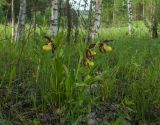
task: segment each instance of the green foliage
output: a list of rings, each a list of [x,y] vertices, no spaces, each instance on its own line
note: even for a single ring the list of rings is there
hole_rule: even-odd
[[[84,118],[87,123],[89,113],[93,112],[93,106],[96,106],[100,103],[112,103],[118,105],[116,117],[109,123],[115,125],[120,124],[124,124],[129,121],[133,122],[141,120],[149,122],[158,122],[158,114],[160,111],[159,75],[160,63],[159,65],[160,57],[159,43],[158,40],[153,41],[148,37],[146,37],[147,31],[143,33],[139,34],[142,27],[146,31],[146,27],[142,26],[142,22],[134,22],[133,27],[134,25],[135,32],[131,38],[126,35],[127,28],[120,28],[102,29],[100,35],[100,39],[114,39],[114,41],[111,45],[114,51],[109,54],[101,54],[96,46],[95,50],[98,54],[93,60],[96,65],[92,68],[83,67],[82,63],[85,49],[87,45],[84,42],[80,36],[78,44],[72,42],[69,44],[65,42],[65,32],[60,32],[54,40],[54,42],[57,46],[57,50],[53,56],[52,53],[47,53],[42,50],[42,46],[47,42],[40,37],[43,33],[34,40],[30,37],[29,43],[25,40],[18,44],[11,44],[10,41],[0,42],[0,59],[1,57],[0,66],[0,92],[4,94],[1,98],[0,105],[0,109],[3,121],[9,121],[14,124],[24,124],[29,123],[37,125],[44,122],[43,119],[46,119],[47,115],[54,118],[59,118],[60,123],[79,124],[83,123],[82,122]],[[8,112],[6,105],[11,108]],[[10,116],[7,120],[8,113],[10,113]],[[58,121],[54,121],[55,124]],[[29,118],[28,116],[33,116]]]

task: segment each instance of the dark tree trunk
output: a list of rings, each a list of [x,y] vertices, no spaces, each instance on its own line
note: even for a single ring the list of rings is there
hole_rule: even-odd
[[[90,2],[89,15],[88,13],[87,26],[86,24],[87,28],[86,26],[87,30],[87,42],[91,41],[91,33],[90,35],[91,29],[91,24],[92,10],[93,0],[90,1]]]
[[[72,24],[71,21],[72,23],[71,19],[72,21],[71,16],[71,7],[69,1],[70,0],[67,0],[67,40],[69,43],[70,40],[71,32],[72,26]]]
[[[73,17],[75,21],[74,20],[75,28],[75,37],[74,42],[77,42],[79,33],[80,23],[79,19],[80,15],[80,12],[81,0],[80,0],[78,6],[77,12],[73,15],[76,15],[74,16]]]
[[[58,6],[59,10],[58,8],[59,12],[58,21],[58,33],[61,25],[62,10],[62,0],[59,0]]]
[[[36,21],[37,14],[36,16],[37,6],[38,0],[35,0],[33,8],[34,12],[34,18],[33,16],[34,20],[34,38],[35,38],[37,26],[37,19]]]
[[[158,22],[155,20],[153,20],[152,25],[152,30],[151,28],[152,36],[153,39],[158,38]]]

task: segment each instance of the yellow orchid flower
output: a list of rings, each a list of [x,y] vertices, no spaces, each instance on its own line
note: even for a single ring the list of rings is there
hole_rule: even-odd
[[[87,49],[86,52],[86,58],[90,59],[94,57],[96,54],[96,52],[90,49]]]
[[[50,44],[46,44],[48,45],[43,45],[42,49],[47,52],[52,50],[52,45]]]
[[[100,52],[105,53],[111,52],[112,50],[112,48],[108,45],[105,43],[101,43],[99,46],[99,48]]]
[[[84,65],[90,68],[94,66],[94,62],[89,60],[90,59],[86,59],[84,62]]]

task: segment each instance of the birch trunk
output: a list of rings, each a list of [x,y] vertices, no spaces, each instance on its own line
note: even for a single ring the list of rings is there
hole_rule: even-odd
[[[20,0],[20,9],[19,13],[18,24],[16,36],[16,41],[17,41],[23,38],[25,29],[25,25],[26,11],[26,0]]]
[[[143,1],[143,20],[145,20],[145,4],[144,0]]]
[[[131,0],[128,0],[128,9],[129,23],[129,35],[133,34],[132,33],[132,4]]]
[[[51,36],[56,36],[58,31],[58,0],[52,0],[51,3],[52,3],[51,14]]]
[[[102,1],[102,0],[96,0],[96,12],[94,25],[93,30],[91,34],[91,39],[94,40],[98,35],[99,30],[100,26],[101,16],[102,9],[101,11]]]
[[[114,0],[113,3],[113,23],[115,23],[115,19],[116,15],[115,12],[116,14],[116,3],[115,5],[116,1]]]
[[[89,42],[91,38],[91,33],[90,35],[91,29],[91,24],[92,10],[93,0],[91,0],[90,3],[89,11],[88,15],[87,24],[86,22],[87,35],[87,42]]]
[[[15,39],[15,17],[14,4],[14,0],[12,0],[11,7],[11,12],[12,18],[11,16],[12,20],[12,43]]]

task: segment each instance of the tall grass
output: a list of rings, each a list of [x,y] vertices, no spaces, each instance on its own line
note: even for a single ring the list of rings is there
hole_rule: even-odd
[[[116,119],[110,122],[113,124],[122,123],[126,119],[135,123],[138,121],[144,121],[156,123],[158,124],[160,109],[160,84],[159,80],[160,58],[159,40],[152,40],[148,37],[144,38],[146,33],[141,33],[144,35],[136,35],[136,33],[140,31],[136,31],[132,38],[126,35],[126,29],[120,28],[122,29],[116,29],[102,30],[99,38],[97,41],[104,39],[114,39],[114,41],[111,45],[114,50],[108,54],[101,54],[96,47],[97,56],[94,59],[95,66],[92,68],[83,67],[82,63],[85,49],[87,45],[80,36],[78,43],[66,43],[63,32],[58,35],[54,40],[55,44],[58,46],[55,54],[47,53],[42,50],[42,47],[46,42],[41,35],[34,39],[30,38],[26,43],[26,40],[22,41],[18,44],[12,44],[7,40],[0,42],[0,94],[1,98],[0,103],[0,123],[13,124],[49,124],[49,122],[63,124],[82,124],[82,121],[87,124],[87,115],[92,112],[93,106],[103,103],[112,103],[118,105],[117,111],[118,113]],[[51,119],[48,122],[47,119]]]

